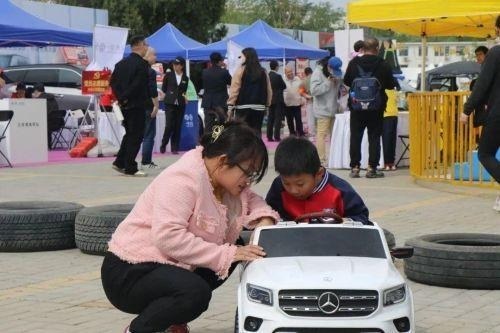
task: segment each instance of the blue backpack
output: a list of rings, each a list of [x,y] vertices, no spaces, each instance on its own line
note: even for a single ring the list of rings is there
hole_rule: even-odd
[[[381,91],[381,85],[377,78],[373,76],[373,72],[365,72],[361,66],[357,65],[358,71],[360,76],[353,80],[350,89],[349,104],[350,102],[351,111],[380,111],[383,105],[383,101]]]

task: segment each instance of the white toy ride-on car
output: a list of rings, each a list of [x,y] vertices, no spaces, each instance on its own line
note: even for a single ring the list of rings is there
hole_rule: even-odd
[[[343,222],[341,217],[333,213],[315,213],[300,217],[297,221],[307,220],[311,223],[281,222],[276,225],[257,228],[254,233],[252,244],[261,245],[268,256],[243,265],[238,288],[238,305],[235,321],[235,332],[294,333],[369,333],[415,332],[412,292],[393,263],[393,258],[407,258],[413,254],[413,249],[405,247],[388,249],[382,228],[377,225],[365,225],[359,222]]]

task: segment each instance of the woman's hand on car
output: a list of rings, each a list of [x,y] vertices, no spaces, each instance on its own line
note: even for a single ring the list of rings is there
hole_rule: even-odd
[[[235,255],[233,259],[233,262],[244,261],[251,261],[264,257],[266,254],[263,249],[263,248],[257,245],[248,245],[244,246],[238,246]]]

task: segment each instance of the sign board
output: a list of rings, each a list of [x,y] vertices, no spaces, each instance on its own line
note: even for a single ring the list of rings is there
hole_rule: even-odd
[[[111,71],[107,70],[101,71],[82,71],[82,95],[89,95],[102,94],[106,91],[109,86],[109,82],[111,75]]]
[[[48,162],[47,123],[47,103],[45,99],[34,99],[4,99],[0,100],[0,109],[5,110],[14,110],[14,115],[6,133],[6,139],[0,143],[1,149],[7,156],[12,164]],[[0,154],[0,167],[7,164]],[[3,132],[6,122],[0,123],[0,133]]]

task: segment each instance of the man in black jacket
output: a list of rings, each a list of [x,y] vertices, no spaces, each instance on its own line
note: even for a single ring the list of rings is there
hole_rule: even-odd
[[[123,124],[125,130],[125,134],[122,140],[121,145],[116,158],[112,165],[113,169],[130,176],[147,176],[144,172],[139,170],[135,159],[138,153],[143,139],[145,119],[145,107],[149,99],[148,86],[148,80],[149,64],[143,58],[148,50],[148,45],[143,36],[133,36],[130,41],[132,52],[130,55],[116,64],[110,82],[111,87],[119,103],[124,117]]]
[[[395,81],[392,75],[391,67],[381,58],[377,56],[379,41],[375,38],[367,38],[364,43],[364,55],[359,57],[355,57],[349,62],[344,79],[344,84],[350,87],[355,79],[361,76],[358,66],[366,73],[369,72],[377,79],[380,85],[380,91],[382,102],[379,110],[360,110],[356,111],[351,108],[350,123],[350,130],[351,134],[350,143],[350,156],[351,160],[350,165],[351,169],[350,178],[360,178],[361,144],[365,129],[368,128],[369,152],[369,167],[365,177],[370,178],[377,178],[384,177],[383,172],[377,170],[380,157],[380,141],[383,129],[383,117],[387,102],[387,97],[385,89],[395,89]]]
[[[284,114],[284,106],[285,108],[283,91],[286,89],[286,84],[283,79],[282,75],[277,72],[279,67],[278,61],[272,60],[270,63],[270,68],[269,77],[272,90],[272,97],[271,104],[269,110],[267,125],[267,137],[268,141],[280,141],[280,136],[281,126]],[[274,136],[272,135],[274,130]]]
[[[204,89],[202,101],[202,105],[204,112],[205,132],[210,132],[213,126],[217,121],[224,122],[227,117],[227,108],[228,88],[231,84],[231,76],[228,70],[222,67],[223,61],[222,55],[218,52],[215,52],[210,55],[211,67],[204,69],[202,75],[203,89]]]
[[[464,106],[464,111],[460,117],[460,122],[467,123],[469,115],[487,100],[487,119],[482,131],[478,149],[478,158],[484,167],[499,184],[500,182],[500,161],[495,157],[500,147],[500,50],[500,44],[489,49],[478,78],[470,96]],[[495,29],[498,37],[500,35],[500,15],[496,20]],[[498,196],[493,208],[500,213],[500,196]]]
[[[177,56],[172,62],[173,70],[167,71],[165,74],[162,86],[162,90],[165,94],[164,100],[165,110],[165,128],[160,149],[160,153],[165,153],[168,142],[171,138],[171,152],[174,154],[178,154],[180,139],[181,129],[187,100],[186,95],[189,79],[185,72],[185,61],[183,57]]]

